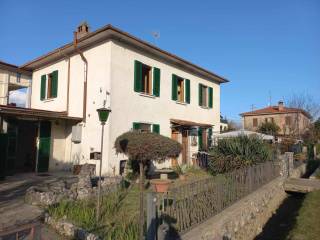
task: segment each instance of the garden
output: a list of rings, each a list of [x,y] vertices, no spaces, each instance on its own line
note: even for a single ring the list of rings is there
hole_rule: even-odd
[[[170,139],[157,134],[149,133],[128,132],[118,137],[115,143],[115,147],[117,152],[126,154],[130,159],[129,170],[127,176],[122,181],[117,190],[102,197],[101,210],[101,216],[97,221],[96,216],[96,198],[73,201],[65,200],[48,208],[48,212],[54,219],[65,219],[84,229],[97,235],[105,239],[118,239],[129,240],[140,239],[140,235],[145,233],[145,211],[146,202],[145,195],[149,192],[154,192],[154,185],[151,178],[146,178],[150,161],[159,162],[163,162],[166,158],[178,156],[181,150],[181,145]],[[202,169],[198,167],[189,165],[178,165],[173,168],[175,179],[169,180],[170,184],[170,189],[183,189],[184,187],[202,183],[210,183],[213,178],[221,182],[226,181],[222,174],[273,160],[274,155],[273,148],[258,138],[241,136],[237,138],[221,140],[218,145],[211,150],[209,160],[208,169]],[[140,225],[144,226],[141,233]],[[231,187],[230,183],[223,183]],[[242,191],[238,197],[246,191]],[[235,178],[236,174],[231,175]]]

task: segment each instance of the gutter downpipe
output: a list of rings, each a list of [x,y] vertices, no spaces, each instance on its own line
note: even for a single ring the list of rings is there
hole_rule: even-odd
[[[88,62],[83,53],[78,47],[77,44],[77,32],[74,32],[74,39],[73,44],[76,51],[81,57],[81,58],[85,65],[84,74],[84,79],[85,77],[84,83],[83,100],[83,121],[85,124],[86,120],[86,114],[87,96],[87,78],[88,66]]]
[[[66,115],[69,116],[69,98],[70,92],[69,94],[70,88],[70,70],[71,66],[70,61],[71,59],[69,55],[62,53],[62,55],[68,59],[68,63],[67,78],[67,96],[66,111]]]

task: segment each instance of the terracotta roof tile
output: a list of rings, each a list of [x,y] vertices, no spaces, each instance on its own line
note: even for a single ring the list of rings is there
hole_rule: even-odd
[[[295,108],[283,107],[280,109],[279,110],[279,106],[270,106],[265,108],[254,110],[255,111],[246,112],[239,114],[242,116],[263,115],[272,114],[277,114],[296,113],[301,113],[308,117],[309,118],[311,118],[310,114],[303,110],[304,109]]]

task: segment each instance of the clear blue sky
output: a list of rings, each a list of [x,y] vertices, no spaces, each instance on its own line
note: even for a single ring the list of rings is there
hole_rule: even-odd
[[[164,49],[227,78],[232,82],[221,86],[221,113],[232,119],[239,119],[238,113],[250,110],[252,103],[256,108],[268,105],[270,91],[273,103],[294,93],[309,93],[320,103],[320,0],[303,0],[225,1],[98,1],[35,0],[31,1],[0,0],[0,59],[15,64],[19,65],[64,44],[72,41],[72,32],[81,21],[87,20],[93,30],[110,23],[138,37],[150,42],[154,42],[151,31],[159,31],[161,36],[157,43],[159,47]]]

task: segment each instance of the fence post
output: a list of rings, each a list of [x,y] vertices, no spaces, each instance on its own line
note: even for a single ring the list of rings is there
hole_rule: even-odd
[[[156,238],[157,227],[156,208],[156,195],[154,192],[150,192],[148,193],[147,194],[147,238],[145,239],[150,240],[155,240]]]
[[[285,158],[287,159],[288,167],[288,176],[290,176],[291,175],[294,168],[293,161],[293,152],[285,152]]]

